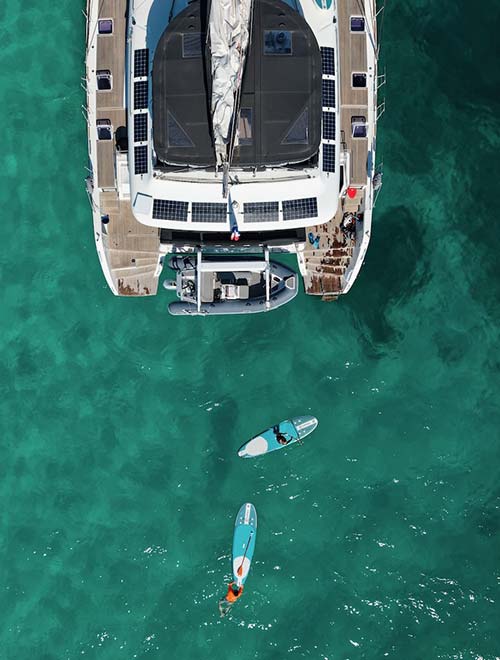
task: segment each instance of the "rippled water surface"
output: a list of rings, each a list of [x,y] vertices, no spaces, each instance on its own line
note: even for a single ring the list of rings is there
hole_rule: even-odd
[[[498,2],[440,4],[432,0],[390,1],[383,26],[383,63],[387,71],[387,111],[380,125],[379,156],[384,161],[385,185],[376,210],[372,243],[362,272],[349,297],[330,305],[304,297],[272,314],[246,318],[174,319],[166,314],[166,294],[145,300],[114,299],[107,290],[94,249],[90,214],[84,190],[86,135],[81,113],[84,36],[83,2],[4,1],[0,6],[1,52],[2,206],[0,412],[3,431],[0,453],[1,559],[0,602],[0,657],[12,660],[255,658],[262,660],[290,657],[322,660],[455,658],[493,660],[500,657],[499,323],[500,243],[497,215],[500,90]],[[232,526],[239,504],[250,499],[260,514],[254,565],[242,600],[224,621],[218,618],[217,603],[229,575]],[[303,413],[317,414],[321,426],[305,444],[251,463],[238,460],[234,451],[249,436],[280,419]]]

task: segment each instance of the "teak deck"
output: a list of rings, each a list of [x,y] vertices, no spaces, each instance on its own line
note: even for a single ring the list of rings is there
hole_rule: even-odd
[[[365,16],[364,3],[359,0],[338,0],[337,9],[338,13],[340,92],[340,105],[341,149],[349,155],[349,173],[350,185],[359,188],[354,200],[344,197],[339,200],[339,206],[335,217],[322,226],[308,227],[307,233],[311,232],[314,237],[320,235],[320,247],[316,250],[308,241],[304,253],[304,260],[307,273],[303,280],[307,294],[321,295],[327,300],[336,298],[342,291],[342,282],[343,276],[349,265],[355,244],[354,240],[344,236],[340,226],[345,212],[359,210],[362,206],[367,179],[368,139],[352,138],[352,116],[363,116],[368,118],[368,92],[366,88],[356,89],[352,87],[352,73],[377,73],[368,71],[367,50],[367,32],[351,33],[350,28],[350,16]]]
[[[102,232],[107,244],[107,258],[115,285],[119,295],[156,295],[158,284],[157,269],[160,245],[159,228],[142,225],[137,221],[132,211],[130,199],[120,199],[117,180],[115,138],[111,140],[97,140],[97,177],[93,184],[99,188],[100,212],[102,216],[108,216],[109,222],[102,225]],[[118,127],[126,126],[125,90],[126,22],[127,0],[100,0],[98,18],[113,19],[113,32],[109,35],[96,35],[96,71],[89,71],[90,75],[95,75],[98,70],[110,70],[112,77],[112,89],[108,91],[96,90],[96,110],[95,119],[109,119],[113,129],[113,136]]]
[[[352,84],[352,74],[360,72],[368,74],[367,57],[367,36],[365,32],[351,33],[350,28],[350,16],[355,15],[364,16],[363,4],[358,0],[339,0],[338,7],[339,47],[340,71],[341,129],[346,151],[350,152],[350,185],[366,185],[367,173],[368,140],[364,138],[352,138],[351,120],[353,116],[368,116],[368,89],[353,89]]]

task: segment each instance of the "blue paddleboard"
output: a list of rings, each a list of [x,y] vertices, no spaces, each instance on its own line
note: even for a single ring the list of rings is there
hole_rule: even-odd
[[[233,541],[232,558],[232,568],[234,581],[240,586],[244,584],[248,575],[255,547],[257,526],[257,514],[254,505],[250,503],[247,503],[242,505],[236,517]]]
[[[264,431],[247,442],[238,451],[238,456],[245,458],[251,458],[265,454],[280,449],[287,447],[302,439],[314,431],[318,424],[318,420],[312,416],[302,416],[280,422],[279,424]],[[277,440],[278,434],[286,439],[287,444],[282,444]]]

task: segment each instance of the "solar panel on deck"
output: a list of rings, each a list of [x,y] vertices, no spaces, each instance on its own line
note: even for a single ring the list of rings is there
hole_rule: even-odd
[[[279,220],[279,202],[255,202],[253,203],[244,203],[244,219],[245,223],[252,222],[275,222]]]
[[[149,49],[134,50],[134,75],[137,79],[137,77],[143,77],[148,75]]]
[[[147,113],[143,113],[139,114],[134,114],[134,142],[142,142],[147,140],[148,117]]]
[[[323,111],[322,116],[322,138],[325,140],[335,140],[335,113],[331,112],[327,112]]]
[[[283,202],[283,218],[285,221],[309,218],[317,217],[318,213],[317,206],[317,198],[301,198],[303,199],[288,200]]]
[[[323,106],[335,108],[335,81],[328,79],[322,79],[322,92]]]
[[[134,170],[135,174],[144,174],[148,172],[148,149],[147,145],[142,146],[134,147]]]
[[[202,203],[192,202],[192,222],[199,222],[222,223],[226,222],[227,216],[227,203]]]
[[[157,219],[175,221],[187,221],[188,206],[188,202],[186,202],[175,200],[166,200],[154,199],[153,204],[153,218]]]
[[[134,109],[144,109],[148,107],[148,80],[144,81],[134,82]]]
[[[331,144],[323,144],[322,147],[323,160],[322,161],[323,165],[322,166],[323,171],[328,172],[335,172],[335,145]]]
[[[322,73],[325,75],[335,75],[334,49],[329,47],[321,47],[322,67]]]

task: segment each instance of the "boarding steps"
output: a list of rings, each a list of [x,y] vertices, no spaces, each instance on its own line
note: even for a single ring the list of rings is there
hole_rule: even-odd
[[[159,257],[158,252],[143,250],[133,250],[110,248],[108,251],[108,258],[114,282],[119,295],[133,296],[142,295],[155,295],[158,284],[158,261]],[[127,243],[126,237],[122,241],[122,243]]]
[[[347,196],[343,197],[342,202],[342,207],[344,214],[349,212],[354,213],[358,213],[362,207],[363,199],[363,190],[357,190],[356,196],[352,199]]]

